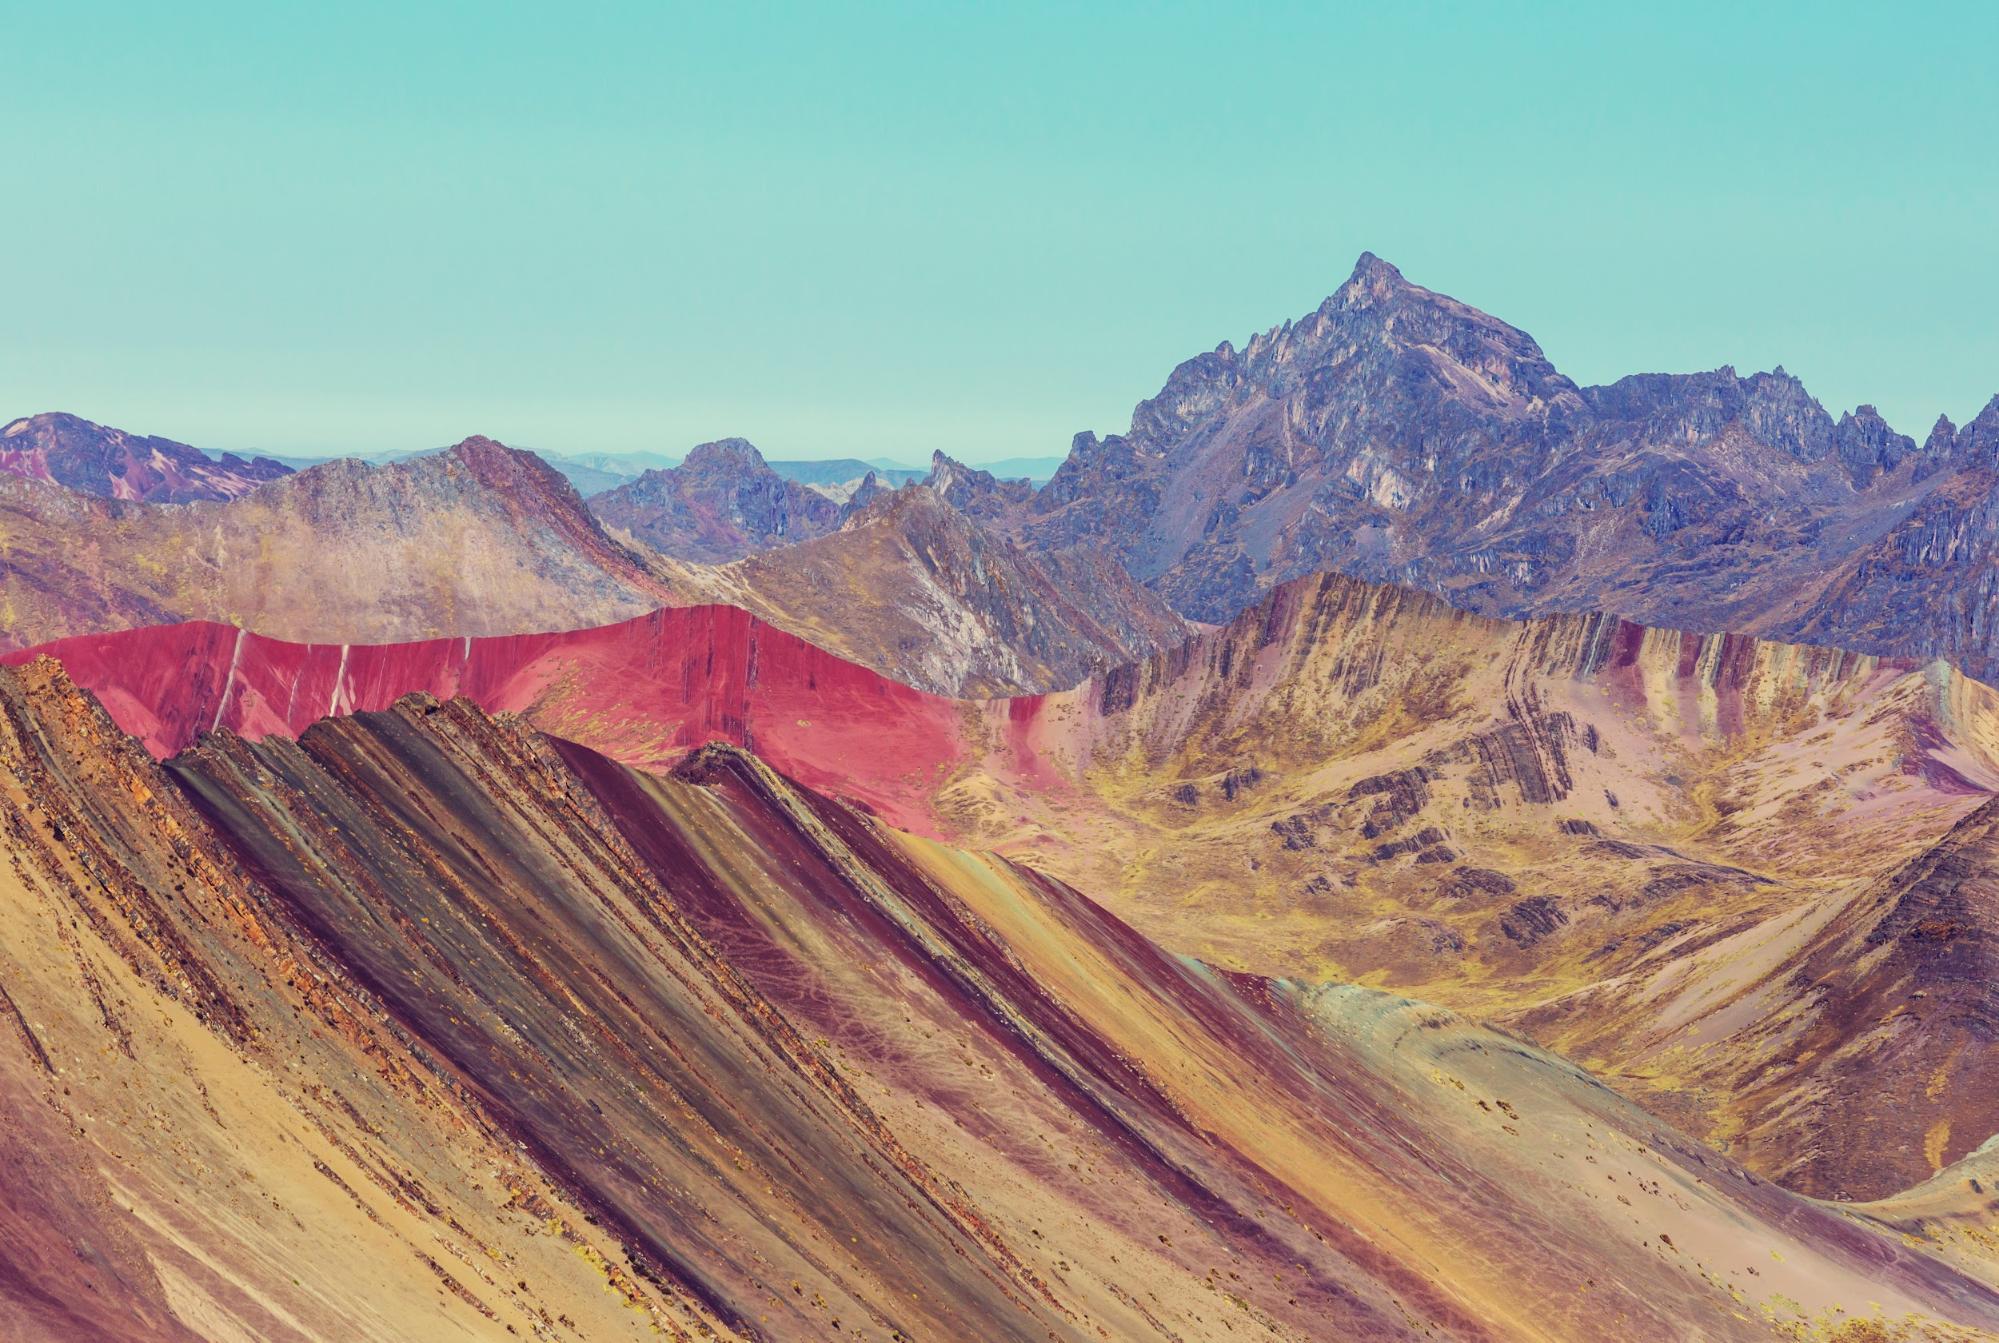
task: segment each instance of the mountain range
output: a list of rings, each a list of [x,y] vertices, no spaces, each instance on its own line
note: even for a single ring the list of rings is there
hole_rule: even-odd
[[[1999,588],[1999,404],[1914,440],[1864,405],[1835,418],[1779,367],[1572,383],[1524,333],[1369,256],[1308,316],[1184,362],[1118,435],[1079,434],[1060,465],[771,461],[740,437],[659,454],[546,457],[481,437],[388,460],[243,459],[51,414],[0,429],[0,1336],[16,1339],[1764,1339],[1954,1343],[1999,1336]]]
[[[1791,1194],[1667,1129],[1559,1059],[1449,1013],[1376,992],[1227,973],[1163,951],[1064,883],[1016,863],[897,833],[726,746],[706,747],[663,776],[428,696],[255,744],[224,730],[161,767],[142,755],[51,661],[0,674],[0,800],[15,850],[3,890],[8,1263],[32,1265],[33,1293],[0,1292],[13,1336],[116,1338],[554,1336],[982,1338],[1355,1337],[1747,1337],[1855,1312],[1928,1329],[1999,1326],[1999,1288],[1933,1245],[1992,1196],[1847,1208]]]
[[[568,481],[539,458],[475,436],[447,451],[377,466],[347,459],[314,466],[231,500],[164,508],[81,494],[41,480],[0,476],[0,646],[23,646],[79,633],[190,619],[222,621],[281,638],[341,643],[487,635],[592,625],[671,605],[733,601],[784,627],[811,632],[836,651],[926,687],[956,693],[1002,693],[1072,684],[1094,669],[1173,642],[1186,627],[1159,599],[1116,574],[1072,592],[1067,578],[1089,573],[1089,560],[1055,554],[1035,559],[951,511],[846,509],[848,526],[805,553],[784,550],[735,566],[691,564],[608,533]],[[741,535],[718,496],[694,494],[731,535]],[[766,473],[764,483],[810,493]],[[842,511],[819,495],[813,507]]]
[[[1455,611],[1424,594],[1320,576],[1286,585],[1229,626],[1055,696],[960,702],[911,689],[726,606],[667,611],[598,630],[394,646],[282,644],[210,624],[84,638],[6,656],[19,665],[50,654],[157,757],[175,756],[218,727],[252,738],[295,735],[324,717],[389,708],[404,695],[460,696],[645,770],[665,771],[708,740],[723,740],[902,829],[1005,854],[1087,890],[1147,935],[1238,972],[1366,982],[1490,1018],[1597,1065],[1632,1097],[1768,1177],[1828,1198],[1873,1199],[1917,1183],[1999,1131],[1999,1058],[1982,1026],[1999,1007],[1999,982],[1982,974],[1999,910],[1977,895],[1999,771],[1999,693],[1948,669],[1755,640],[1653,631],[1602,615],[1500,622]],[[1801,1033],[1837,1032],[1844,1048],[1789,1057]],[[1836,1129],[1871,1131],[1865,1142],[1829,1142]]]
[[[1392,265],[1365,254],[1346,283],[1308,316],[1184,362],[1120,435],[1081,434],[1046,485],[1018,484],[937,455],[923,480],[1032,557],[1090,547],[1195,622],[1224,622],[1278,582],[1325,570],[1432,590],[1462,608],[1503,616],[1609,610],[1650,625],[1750,633],[1893,655],[1944,656],[1979,675],[1998,675],[1993,498],[1999,484],[1999,396],[1961,429],[1941,418],[1919,444],[1864,405],[1835,419],[1787,372],[1637,375],[1603,387],[1580,387],[1559,373],[1525,332],[1406,280]],[[714,563],[830,532],[878,491],[916,482],[913,473],[856,472],[865,463],[768,463],[744,440],[723,440],[592,496],[594,512],[663,556]],[[0,460],[14,474],[100,483],[150,441],[48,415],[8,427],[25,445]],[[92,494],[160,500],[233,497],[279,470],[274,462],[203,470],[193,449],[165,444],[161,460],[193,463],[157,485],[83,487]],[[64,632],[36,625],[27,643]]]
[[[1892,429],[1868,405],[1834,419],[1786,372],[1632,376],[1605,387],[1580,387],[1559,373],[1525,332],[1406,280],[1392,265],[1366,254],[1345,284],[1308,316],[1183,363],[1119,436],[1079,435],[1064,468],[1010,521],[1031,545],[1102,536],[1133,574],[1195,620],[1224,620],[1275,582],[1325,569],[1431,589],[1463,608],[1504,615],[1608,609],[1647,623],[1757,633],[1886,653],[1941,654],[1988,675],[1994,655],[1989,504],[1999,452],[1999,397],[1961,430],[1941,418],[1921,443]]]

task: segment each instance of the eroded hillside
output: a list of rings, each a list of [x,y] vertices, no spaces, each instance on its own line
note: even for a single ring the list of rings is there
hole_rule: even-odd
[[[480,1337],[1267,1338],[1596,1338],[1697,1328],[1709,1338],[1807,1336],[1862,1314],[1935,1338],[1999,1324],[1999,1294],[1898,1224],[1797,1198],[1672,1134],[1565,1063],[1441,1011],[1378,993],[1229,974],[1165,953],[1067,886],[1021,865],[894,832],[726,747],[700,752],[669,778],[425,697],[255,745],[223,732],[161,769],[49,663],[0,674],[0,792],[14,861],[0,878],[9,1029],[0,1045],[9,1150],[7,1285],[10,1337]]]

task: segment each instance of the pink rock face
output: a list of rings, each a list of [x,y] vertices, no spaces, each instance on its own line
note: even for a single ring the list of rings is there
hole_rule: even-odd
[[[929,830],[923,805],[937,774],[966,756],[958,702],[919,692],[834,656],[729,606],[666,609],[618,624],[577,631],[375,645],[289,643],[206,621],[62,640],[6,655],[0,661],[15,666],[47,654],[63,663],[73,681],[95,693],[116,722],[161,759],[185,750],[203,733],[225,728],[251,740],[298,734],[318,719],[383,709],[411,692],[469,699],[488,713],[526,713],[542,728],[641,767],[663,768],[711,740],[750,748],[801,780],[863,802],[897,823]]]

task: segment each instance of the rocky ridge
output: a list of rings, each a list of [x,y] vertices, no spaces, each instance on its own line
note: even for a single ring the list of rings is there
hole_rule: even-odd
[[[1323,569],[1428,589],[1465,608],[1514,617],[1561,610],[1613,610],[1643,623],[1816,641],[1881,653],[1950,656],[1978,674],[1992,675],[1999,646],[1993,603],[1992,461],[1999,450],[1999,398],[1961,431],[1944,421],[1921,443],[1894,431],[1867,405],[1834,420],[1787,372],[1646,374],[1587,389],[1566,379],[1525,332],[1407,280],[1389,263],[1365,254],[1346,283],[1306,317],[1182,363],[1121,435],[1079,435],[1064,466],[1008,523],[1031,546],[1065,547],[1100,538],[1134,575],[1195,620],[1225,621],[1274,584]]]
[[[95,497],[165,503],[231,499],[290,473],[290,467],[263,456],[247,460],[229,453],[213,458],[194,447],[165,438],[133,435],[60,412],[21,418],[0,427],[0,473],[50,482]]]

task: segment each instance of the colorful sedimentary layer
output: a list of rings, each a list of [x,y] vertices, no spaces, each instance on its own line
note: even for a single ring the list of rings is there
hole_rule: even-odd
[[[525,713],[540,727],[644,768],[667,768],[704,743],[717,740],[751,748],[804,783],[859,798],[903,823],[922,823],[927,793],[967,756],[958,703],[919,692],[826,653],[733,607],[669,608],[619,624],[571,632],[437,640],[391,645],[305,645],[269,639],[224,625],[193,623],[66,640],[0,658],[17,666],[46,653],[101,700],[119,725],[164,759],[220,727],[252,740],[298,733],[322,718],[385,708],[410,692],[466,697],[489,713]]]
[[[739,749],[711,747],[662,777],[427,696],[257,743],[223,731],[161,767],[48,663],[0,673],[0,808],[14,861],[0,875],[0,1148],[13,1177],[0,1190],[0,1319],[9,1337],[961,1339],[1818,1337],[1873,1318],[1886,1336],[1947,1338],[1999,1328],[1999,1292],[1955,1246],[1927,1236],[1935,1209],[1849,1210],[1788,1194],[1668,1129],[1564,1062],[1456,1016],[1388,994],[1226,973],[1161,949],[1065,884],[1017,864],[908,835],[790,782]]]
[[[805,785],[861,803],[900,828],[998,850],[1089,890],[1159,943],[1251,973],[1356,979],[1509,1023],[1601,1070],[1649,1107],[1768,1173],[1816,1193],[1877,1197],[1925,1178],[1984,1139],[1972,1119],[1999,1101],[1971,1052],[1922,1133],[1857,1145],[1827,1143],[1838,1122],[1862,1115],[1880,1131],[1913,1119],[1891,1088],[1851,1090],[1815,1074],[1804,1092],[1738,1084],[1769,1050],[1771,1013],[1823,1031],[1850,1009],[1773,971],[1812,949],[1867,887],[1924,852],[1999,787],[1999,697],[1950,669],[1746,638],[1650,630],[1606,616],[1560,616],[1515,623],[1467,615],[1419,593],[1324,576],[1282,586],[1230,625],[1060,695],[958,702],[910,690],[725,607],[674,610],[591,631],[381,647],[284,645],[219,626],[176,627],[67,642],[48,648],[158,755],[170,754],[217,725],[249,737],[296,733],[324,714],[383,708],[408,691],[461,696],[637,767],[663,770],[711,739],[747,747]],[[1924,957],[1867,1014],[1910,1030],[1934,1015],[1925,968],[1945,961]]]

